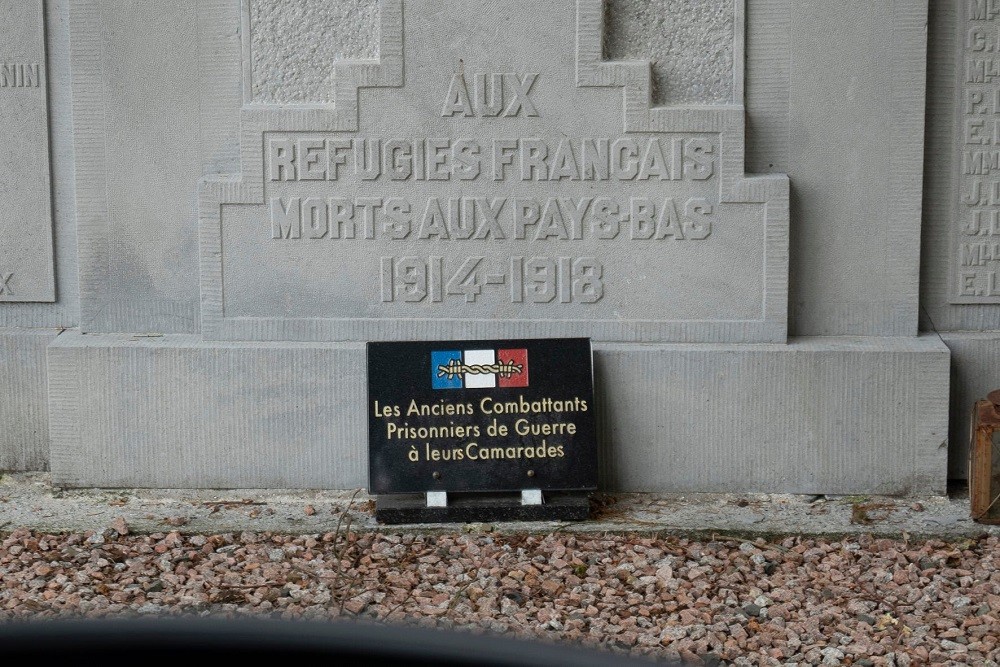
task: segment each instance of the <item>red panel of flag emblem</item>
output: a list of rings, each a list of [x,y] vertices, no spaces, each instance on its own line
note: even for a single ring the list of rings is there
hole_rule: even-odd
[[[498,364],[505,370],[500,373],[498,384],[500,388],[525,387],[529,386],[528,354],[526,349],[504,349],[498,350]]]

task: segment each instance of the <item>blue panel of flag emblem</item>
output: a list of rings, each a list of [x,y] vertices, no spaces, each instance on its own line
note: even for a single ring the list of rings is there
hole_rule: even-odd
[[[432,491],[516,491],[529,488],[553,491],[587,491],[597,487],[597,453],[591,344],[588,339],[513,340],[379,343],[368,343],[369,491],[375,494],[399,494]]]
[[[463,389],[463,375],[459,372],[451,372],[450,369],[461,367],[463,360],[462,351],[432,351],[430,368],[432,379],[432,386],[435,390],[450,389]]]

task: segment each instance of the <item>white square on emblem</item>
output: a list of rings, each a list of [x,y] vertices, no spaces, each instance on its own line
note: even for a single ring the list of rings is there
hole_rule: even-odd
[[[497,387],[496,373],[480,368],[478,368],[473,371],[467,370],[465,376],[465,384],[466,388],[493,388]],[[464,354],[464,362],[467,367],[479,367],[492,366],[496,364],[496,357],[495,350],[467,350]]]

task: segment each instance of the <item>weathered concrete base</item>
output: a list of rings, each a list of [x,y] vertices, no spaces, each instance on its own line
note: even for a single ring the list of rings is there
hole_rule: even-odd
[[[783,345],[595,345],[595,368],[602,439],[602,489],[635,491],[938,494],[946,490],[949,351],[936,335],[909,339],[806,338]],[[65,487],[232,488],[353,488],[366,486],[365,356],[363,344],[216,343],[182,335],[148,338],[68,332],[49,347],[52,482]]]
[[[984,399],[989,392],[1000,388],[1000,331],[979,333],[963,332],[949,332],[940,334],[943,341],[950,349],[952,354],[952,377],[951,408],[949,436],[949,479],[968,479],[968,461],[970,445],[970,425],[973,406],[977,400]]]
[[[59,333],[55,330],[45,330],[0,328],[0,425],[0,470],[13,471],[37,471],[49,469],[48,416],[46,394],[46,348]]]

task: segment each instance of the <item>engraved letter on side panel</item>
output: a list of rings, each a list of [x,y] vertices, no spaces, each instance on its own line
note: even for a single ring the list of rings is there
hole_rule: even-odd
[[[48,124],[47,79],[43,0],[0,0],[0,14],[4,17],[0,27],[0,122],[4,126],[0,143],[0,302],[55,302]]]

